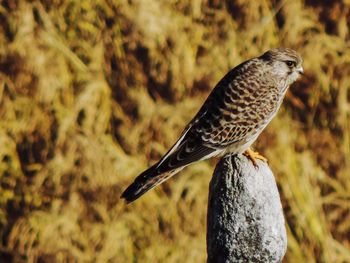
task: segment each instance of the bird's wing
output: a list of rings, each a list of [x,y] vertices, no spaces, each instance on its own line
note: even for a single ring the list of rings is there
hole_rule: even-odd
[[[175,169],[188,164],[205,158],[213,153],[226,147],[227,145],[240,140],[250,132],[256,124],[246,121],[248,115],[255,111],[251,109],[250,104],[241,103],[241,101],[246,101],[244,89],[246,85],[244,80],[245,74],[253,74],[255,69],[254,62],[248,61],[239,65],[227,73],[221,81],[216,86],[206,100],[201,108],[185,129],[178,141],[171,148],[158,163],[157,170],[166,172],[170,169]]]
[[[207,110],[205,115],[198,119],[194,124],[192,128],[194,133],[201,137],[203,145],[213,148],[225,148],[237,142],[243,143],[252,138],[265,127],[271,119],[276,108],[277,98],[272,96],[278,96],[274,92],[266,93],[276,88],[272,83],[261,81],[258,63],[253,59],[238,66],[230,71],[224,77],[217,85],[208,98],[204,106]]]
[[[179,142],[174,145],[171,149],[159,162],[156,167],[157,173],[162,173],[185,166],[196,161],[208,158],[213,153],[217,151],[218,149],[205,145],[201,139],[201,138],[194,135],[191,136],[191,130],[189,135],[188,134]]]

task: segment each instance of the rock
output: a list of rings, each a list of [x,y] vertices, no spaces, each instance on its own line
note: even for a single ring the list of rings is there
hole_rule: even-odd
[[[277,186],[272,172],[267,163],[257,160],[258,166],[255,168],[251,161],[242,155],[231,156],[229,155],[221,159],[216,168],[212,179],[210,183],[208,206],[207,225],[207,243],[208,263],[251,262],[281,262],[285,254],[287,247],[287,238],[284,217]]]

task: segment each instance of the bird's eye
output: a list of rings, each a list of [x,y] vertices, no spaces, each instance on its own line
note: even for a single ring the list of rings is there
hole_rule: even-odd
[[[290,67],[295,67],[296,66],[296,62],[292,61],[286,61],[287,66]]]

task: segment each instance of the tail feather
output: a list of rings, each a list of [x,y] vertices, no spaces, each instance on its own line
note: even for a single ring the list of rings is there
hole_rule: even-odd
[[[151,189],[168,179],[172,176],[179,172],[182,168],[166,172],[161,174],[157,174],[157,170],[156,170],[155,166],[152,166],[137,177],[133,183],[122,193],[121,198],[125,199],[127,203],[130,203],[134,201]]]
[[[168,179],[175,174],[191,163],[211,157],[218,154],[220,150],[205,146],[200,139],[196,137],[189,139],[185,137],[186,132],[180,139],[159,162],[154,165],[139,175],[135,180],[122,194],[121,198],[123,198],[129,203],[135,200],[149,190]]]

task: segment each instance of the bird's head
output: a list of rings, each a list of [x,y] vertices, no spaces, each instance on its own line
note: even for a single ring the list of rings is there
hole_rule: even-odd
[[[302,59],[300,55],[295,51],[291,49],[287,48],[278,48],[276,49],[272,49],[264,53],[260,58],[267,62],[270,66],[273,74],[277,77],[281,78],[287,81],[288,86],[299,78],[298,77],[303,73],[302,63]]]

